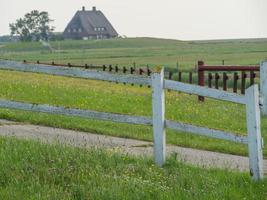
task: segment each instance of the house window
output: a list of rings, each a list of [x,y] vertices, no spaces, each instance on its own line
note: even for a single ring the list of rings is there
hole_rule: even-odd
[[[104,31],[106,29],[103,27],[96,27],[95,26],[94,31]]]
[[[71,31],[71,29],[68,29],[67,32],[70,33]]]
[[[81,27],[80,29],[79,27],[78,32],[80,32],[81,34],[82,31]]]
[[[74,27],[73,32],[76,32],[76,29]]]

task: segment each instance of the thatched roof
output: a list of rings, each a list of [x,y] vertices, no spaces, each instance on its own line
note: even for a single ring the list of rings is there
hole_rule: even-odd
[[[88,35],[86,36],[93,35],[97,35],[101,34],[104,35],[108,35],[111,37],[116,37],[119,35],[118,34],[112,25],[101,11],[97,10],[94,6],[92,10],[87,10],[86,11],[84,7],[81,11],[77,11],[75,15],[69,23],[66,28],[64,32],[64,35],[70,35],[72,34],[69,30],[78,29],[76,30],[82,29],[82,34],[80,30],[80,36],[81,34],[83,36]],[[76,35],[79,34],[77,32]],[[75,34],[76,33],[72,33],[73,34]]]

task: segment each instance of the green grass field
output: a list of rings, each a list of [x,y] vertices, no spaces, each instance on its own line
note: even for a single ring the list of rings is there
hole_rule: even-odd
[[[58,52],[52,53],[40,44],[36,42],[26,43],[9,43],[0,48],[0,58],[8,58],[10,59],[34,61],[38,60],[43,61],[53,61],[63,63],[86,64],[117,64],[121,66],[132,66],[134,61],[139,66],[146,66],[147,64],[151,67],[162,65],[169,67],[175,67],[178,60],[181,71],[194,69],[197,60],[201,59],[205,60],[207,64],[221,64],[222,60],[225,60],[225,64],[253,65],[257,64],[262,60],[267,58],[267,39],[234,40],[210,41],[187,41],[169,40],[149,38],[130,38],[126,39],[115,39],[100,41],[65,41],[51,42],[52,47]]]
[[[73,108],[88,109],[99,111],[133,115],[152,116],[151,93],[151,89],[143,87],[111,83],[100,81],[95,81],[38,74],[4,71],[0,71],[0,98],[18,101],[69,107]],[[246,130],[245,111],[245,107],[241,105],[208,99],[203,103],[199,103],[196,96],[173,92],[166,91],[166,115],[167,119],[173,120],[216,129],[231,131],[237,134],[245,134]],[[95,133],[118,136],[152,141],[153,136],[151,126],[132,125],[101,121],[83,119],[79,118],[37,113],[0,109],[0,117],[8,119],[63,128],[86,131]],[[169,130],[167,132],[167,143],[182,146],[243,155],[247,155],[247,147],[244,145],[205,137],[195,136],[190,134],[180,133]],[[267,142],[267,122],[266,118],[262,118],[262,135]],[[267,156],[267,150],[264,148],[264,155]]]
[[[236,64],[257,64],[267,56],[267,39],[212,41],[192,41],[188,42],[182,41],[147,38],[131,38],[129,39],[117,39],[98,41],[64,41],[51,43],[55,49],[61,49],[56,53],[51,53],[38,43],[8,43],[0,48],[0,58],[19,60],[25,59],[31,61],[49,61],[68,62],[80,64],[86,63],[103,64],[107,63],[129,65],[134,61],[139,65],[148,64],[155,66],[163,64],[175,67],[175,61],[179,60],[180,66],[188,70],[194,65],[195,61],[201,58],[210,63],[218,64],[223,58],[227,63]],[[26,102],[55,105],[100,111],[134,115],[151,116],[151,89],[134,86],[87,80],[18,72],[0,71],[0,98]],[[208,99],[203,103],[199,103],[196,96],[173,92],[167,92],[166,106],[168,119],[211,128],[230,131],[240,134],[245,134],[246,128],[244,106]],[[0,117],[8,119],[70,129],[86,131],[96,133],[147,140],[152,141],[152,128],[145,126],[138,126],[70,117],[1,109]],[[167,142],[170,144],[242,155],[247,155],[247,146],[239,144],[167,130]],[[262,134],[266,144],[267,140],[267,119],[262,117]],[[267,151],[265,147],[263,156],[267,157]]]
[[[120,154],[115,150],[111,151],[87,150],[62,146],[41,144],[33,141],[22,141],[14,139],[0,137],[0,199],[126,199],[254,199],[265,200],[267,195],[267,180],[253,182],[247,173],[230,172],[225,170],[209,170],[186,165],[179,163],[170,157],[163,168],[159,168],[153,165],[153,161],[148,158],[137,158]],[[202,59],[209,64],[221,64],[221,60],[225,60],[225,64],[257,64],[267,57],[267,39],[214,41],[181,41],[145,38],[132,38],[98,41],[64,41],[51,43],[56,52],[52,53],[38,43],[11,43],[0,45],[0,58],[18,60],[37,61],[82,64],[115,64],[129,66],[134,62],[139,66],[148,65],[152,67],[161,65],[173,68],[178,60],[181,70],[192,70],[197,60]],[[152,111],[151,98],[151,88],[82,79],[1,70],[0,75],[0,98],[23,102],[51,105],[133,115],[150,116]],[[244,135],[246,131],[245,106],[208,99],[203,103],[199,103],[196,96],[175,92],[166,92],[166,119],[233,132],[239,135]],[[41,125],[84,131],[101,134],[152,141],[152,128],[148,126],[132,125],[47,114],[5,109],[0,109],[0,118]],[[181,146],[240,155],[247,155],[247,146],[226,141],[167,130],[167,143]],[[263,140],[267,143],[267,118],[261,118]],[[267,159],[267,148],[262,152]]]
[[[152,160],[145,158],[138,158],[125,155],[121,155],[114,150],[107,151],[87,150],[62,146],[41,144],[37,142],[29,141],[22,141],[14,139],[9,139],[0,137],[0,199],[9,199],[16,200],[27,199],[31,200],[40,199],[62,199],[66,200],[97,199],[169,199],[197,200],[236,199],[262,200],[266,199],[267,191],[267,179],[259,182],[253,182],[250,178],[248,174],[231,172],[224,170],[208,170],[186,165],[179,163],[170,157],[163,168],[159,168],[154,165]]]

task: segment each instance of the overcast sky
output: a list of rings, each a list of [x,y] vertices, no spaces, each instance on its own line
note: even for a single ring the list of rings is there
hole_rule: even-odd
[[[52,19],[56,20],[52,23],[56,27],[56,31],[63,31],[65,27],[77,10],[81,9],[84,5],[88,10],[95,6],[105,14],[120,35],[125,35],[129,37],[141,37],[145,36],[189,40],[214,39],[235,38],[267,38],[267,0],[0,0],[0,35],[9,34],[9,23],[14,22],[17,18],[22,17],[25,13],[35,9],[42,11],[48,11]]]

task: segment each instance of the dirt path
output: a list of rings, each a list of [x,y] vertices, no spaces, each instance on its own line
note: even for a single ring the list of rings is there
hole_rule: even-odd
[[[12,136],[25,139],[33,139],[49,143],[57,143],[86,148],[94,147],[103,148],[118,148],[123,153],[127,153],[140,156],[152,156],[153,152],[152,143],[138,140],[120,138],[108,136],[87,133],[61,129],[23,124],[2,120],[0,120],[1,125],[0,128],[0,136]],[[249,171],[248,158],[246,157],[226,154],[194,149],[168,145],[167,148],[167,154],[169,155],[173,153],[177,154],[177,159],[195,165],[207,167],[225,168],[242,171]],[[266,174],[267,172],[267,159],[264,162],[264,168]]]

